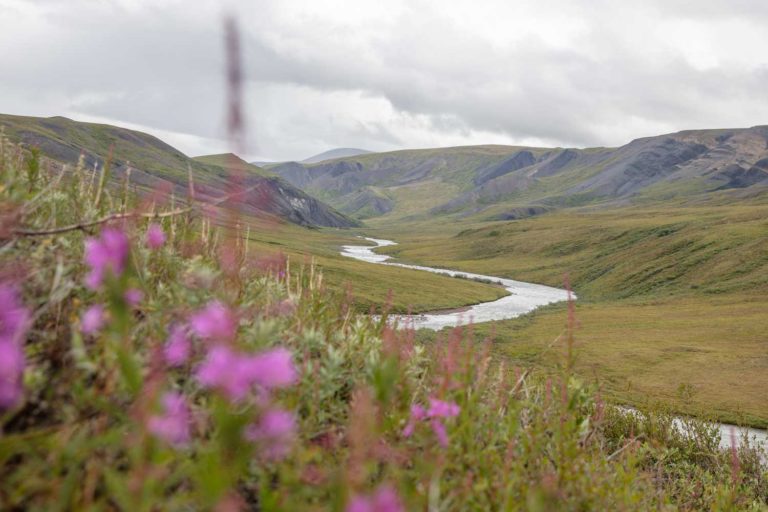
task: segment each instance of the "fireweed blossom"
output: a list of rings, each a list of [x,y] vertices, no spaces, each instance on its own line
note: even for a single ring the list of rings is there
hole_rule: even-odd
[[[127,290],[124,294],[124,299],[129,306],[134,307],[138,306],[141,301],[143,300],[144,296],[143,292],[140,289],[132,288]]]
[[[115,228],[105,228],[101,233],[99,238],[88,238],[85,242],[85,252],[84,259],[90,270],[85,279],[85,283],[87,287],[94,290],[100,287],[107,273],[111,272],[114,276],[120,276],[124,270],[127,262],[129,247],[128,237],[121,231]]]
[[[84,334],[92,335],[97,334],[103,327],[105,323],[105,311],[103,305],[100,304],[96,304],[89,307],[84,313],[81,320],[81,329]]]
[[[404,512],[405,508],[395,490],[390,486],[385,484],[379,487],[373,495],[369,496],[358,495],[352,498],[346,509],[346,512]]]
[[[146,243],[147,247],[153,250],[157,250],[163,246],[166,240],[165,234],[160,224],[155,223],[151,223],[147,228],[146,237]]]
[[[169,336],[163,348],[163,355],[166,363],[170,366],[179,366],[185,363],[189,358],[191,350],[191,344],[187,334],[186,326],[176,324],[170,330]]]
[[[152,416],[148,419],[147,428],[150,433],[168,443],[175,446],[182,446],[188,443],[191,437],[190,431],[191,417],[190,411],[183,396],[174,392],[169,392],[163,395],[162,400],[163,411],[162,414]]]
[[[294,415],[287,411],[275,408],[268,410],[263,414],[258,422],[248,427],[245,433],[246,439],[259,444],[262,448],[261,453],[266,459],[275,461],[285,458],[290,451],[296,434],[296,427]]]
[[[9,284],[0,284],[0,409],[13,407],[20,401],[23,393],[23,374],[26,362],[23,347],[24,340],[30,323],[30,312],[21,302],[16,288]]]
[[[297,373],[293,365],[290,352],[284,349],[280,348],[253,355],[237,352],[226,346],[216,345],[209,350],[204,360],[196,371],[196,378],[204,387],[220,389],[229,399],[236,401],[243,400],[250,390],[257,387],[264,392],[274,388],[286,387],[294,383],[297,377]]]
[[[199,338],[210,340],[224,342],[228,342],[234,339],[237,329],[237,319],[233,312],[218,300],[213,300],[200,310],[191,315],[189,319],[189,323],[192,330]]]
[[[430,425],[441,446],[446,447],[449,442],[448,436],[444,425],[441,419],[459,416],[460,408],[458,405],[452,402],[447,402],[433,398],[429,398],[430,407],[427,409],[415,403],[411,408],[411,414],[408,423],[403,431],[403,436],[410,437],[413,433],[418,422],[425,420],[430,420]]]

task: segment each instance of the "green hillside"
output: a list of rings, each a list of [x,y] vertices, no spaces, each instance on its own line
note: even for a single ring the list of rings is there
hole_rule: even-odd
[[[223,153],[225,154],[203,155],[192,158],[196,161],[208,165],[213,165],[219,167],[236,171],[268,177],[273,177],[275,174],[259,166],[249,163],[232,153]]]
[[[735,196],[767,193],[768,189],[768,126],[740,129],[694,130],[637,139],[617,148],[549,148],[506,146],[476,146],[398,151],[354,156],[312,164],[288,163],[273,165],[269,169],[297,186],[321,197],[348,214],[369,218],[380,218],[382,224],[414,220],[433,220],[437,217],[449,217],[454,221],[474,220],[479,221],[519,219],[559,209],[583,206],[611,207],[629,204],[647,204],[661,201],[698,198],[722,192],[732,192]]]
[[[768,297],[768,205],[762,196],[728,207],[711,198],[706,205],[620,208],[591,210],[570,209],[524,220],[452,226],[447,224],[410,225],[403,229],[377,231],[376,236],[395,238],[400,244],[382,249],[403,261],[465,270],[560,286],[567,273],[579,298],[575,309],[579,320],[577,369],[585,378],[599,382],[605,394],[614,400],[635,405],[663,402],[678,412],[768,426],[768,399],[762,391],[768,383]],[[553,349],[546,349],[563,331],[564,306],[554,305],[520,319],[477,325],[476,336],[492,338],[496,356],[509,364],[534,364],[548,373],[556,368],[564,347],[558,342]]]
[[[129,173],[131,186],[148,193],[174,193],[177,198],[187,198],[190,175],[199,200],[213,200],[231,192],[231,169],[220,164],[230,161],[243,173],[238,207],[241,213],[250,219],[270,217],[305,226],[349,227],[358,226],[358,222],[338,212],[283,180],[239,159],[219,155],[202,162],[191,158],[152,135],[110,125],[78,122],[61,117],[43,118],[0,115],[0,127],[7,138],[28,148],[37,147],[43,156],[55,162],[70,165],[70,169],[82,160],[87,172],[100,173],[110,161],[110,183],[123,186]]]

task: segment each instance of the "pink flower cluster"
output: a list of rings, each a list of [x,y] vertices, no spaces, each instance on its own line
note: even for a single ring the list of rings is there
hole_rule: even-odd
[[[155,223],[151,223],[148,227],[146,234],[146,246],[152,250],[156,250],[160,248],[164,245],[166,239],[165,234],[160,224]]]
[[[163,355],[166,362],[169,366],[180,366],[184,364],[190,356],[192,347],[185,326],[177,324],[172,327],[168,338],[163,349]]]
[[[246,439],[259,444],[261,448],[261,452],[264,458],[268,460],[279,460],[284,458],[289,452],[295,437],[296,431],[295,419],[292,413],[278,408],[274,408],[268,410],[263,414],[258,422],[248,427],[245,434]]]
[[[254,386],[266,391],[271,389],[286,387],[294,383],[297,377],[296,371],[293,365],[290,352],[282,348],[273,349],[253,355],[238,352],[224,345],[215,345],[208,352],[205,359],[198,368],[196,374],[197,380],[205,387],[220,389],[228,398],[234,401],[242,400]]]
[[[96,304],[89,307],[84,313],[81,320],[81,329],[84,334],[93,335],[97,334],[104,326],[106,317],[103,305],[99,304]]]
[[[172,325],[163,348],[163,358],[168,366],[180,366],[188,362],[193,352],[190,334],[208,342],[204,357],[195,370],[195,378],[202,387],[217,390],[233,402],[241,402],[254,392],[261,412],[257,421],[245,429],[243,438],[258,445],[262,456],[267,460],[279,460],[287,455],[296,436],[296,422],[293,414],[270,404],[270,392],[275,389],[288,387],[297,381],[297,371],[293,364],[291,352],[283,348],[276,348],[253,354],[240,351],[233,347],[238,325],[236,314],[221,302],[214,300],[189,316],[187,323]],[[157,436],[176,446],[186,439],[189,413],[180,396],[172,394],[164,397],[165,413],[151,418],[147,428]]]
[[[199,337],[203,339],[219,342],[228,342],[234,340],[237,330],[237,319],[234,313],[221,302],[215,300],[210,302],[202,309],[193,314],[190,318],[189,322],[193,332]]]
[[[387,485],[381,485],[373,495],[369,496],[358,495],[351,500],[346,509],[346,512],[404,512],[405,509],[399,497],[393,488]]]
[[[100,287],[109,271],[115,276],[120,276],[125,269],[128,257],[129,243],[127,236],[117,228],[105,228],[101,233],[99,238],[90,238],[85,241],[85,263],[89,266],[90,270],[85,279],[85,283],[87,287],[94,290]]]
[[[20,401],[23,390],[23,374],[25,366],[25,357],[23,347],[24,340],[30,323],[30,312],[21,302],[16,287],[9,284],[0,284],[0,409],[13,407]]]
[[[457,417],[461,409],[457,404],[440,400],[435,398],[429,398],[430,407],[427,409],[415,403],[411,408],[411,413],[409,421],[403,432],[404,437],[409,437],[413,434],[417,422],[429,419],[431,427],[441,446],[446,447],[449,441],[445,426],[442,421],[443,418]]]
[[[169,392],[162,397],[163,412],[159,415],[155,415],[150,417],[147,424],[147,428],[152,434],[174,446],[182,446],[188,443],[190,439],[191,414],[189,409],[183,396],[177,393]]]

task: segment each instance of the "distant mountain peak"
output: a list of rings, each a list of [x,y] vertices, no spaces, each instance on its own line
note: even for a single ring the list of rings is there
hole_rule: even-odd
[[[367,150],[354,148],[336,148],[318,154],[303,160],[302,163],[315,163],[327,160],[350,157],[364,154],[373,153]]]

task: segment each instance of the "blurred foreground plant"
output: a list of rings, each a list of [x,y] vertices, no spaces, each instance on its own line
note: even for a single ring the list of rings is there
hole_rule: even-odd
[[[116,204],[140,205],[138,196],[112,200],[121,190],[105,185],[100,202],[94,201],[94,177],[81,168],[70,172],[42,164],[33,184],[19,166],[28,153],[3,141],[0,162],[0,256],[3,270],[0,279],[0,508],[50,510],[95,509],[156,510],[331,510],[392,512],[403,510],[534,510],[761,509],[768,496],[761,452],[747,448],[721,452],[716,431],[692,420],[683,434],[664,412],[627,413],[602,403],[597,390],[571,375],[574,321],[571,309],[563,345],[567,353],[560,374],[546,377],[493,360],[485,343],[473,339],[471,328],[452,330],[436,343],[418,343],[413,332],[391,328],[385,319],[352,314],[344,298],[326,292],[319,269],[289,268],[284,258],[250,253],[234,232],[185,207],[177,214],[153,218],[141,211],[119,217],[110,213]]]

